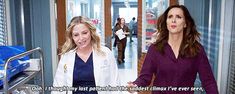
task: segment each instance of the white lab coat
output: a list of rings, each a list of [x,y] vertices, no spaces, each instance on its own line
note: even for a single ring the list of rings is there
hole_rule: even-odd
[[[119,84],[118,74],[118,70],[116,62],[114,56],[110,50],[107,47],[101,46],[101,50],[105,52],[106,55],[102,55],[98,54],[94,49],[93,52],[93,62],[94,74],[95,82],[96,86],[100,86],[102,87],[110,85],[111,86],[118,86]],[[62,55],[56,72],[53,84],[53,87],[72,87],[73,78],[73,74],[75,58],[76,51],[74,50],[72,50]],[[70,91],[56,92],[52,91],[52,94],[72,94],[72,91]],[[116,94],[117,92],[99,91],[98,90],[98,94],[111,94],[115,93]]]

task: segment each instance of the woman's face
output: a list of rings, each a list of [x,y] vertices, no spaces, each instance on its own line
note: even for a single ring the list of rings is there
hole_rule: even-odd
[[[169,33],[175,34],[176,33],[180,33],[184,31],[182,30],[186,27],[185,18],[185,17],[182,10],[179,8],[174,8],[170,9],[170,10],[167,15],[167,21],[166,19],[167,27],[168,31],[169,29]]]
[[[121,18],[121,24],[125,24],[125,19]]]
[[[91,33],[87,26],[84,24],[77,24],[79,25],[75,25],[72,32],[72,36],[73,40],[79,49],[81,49],[91,46]]]

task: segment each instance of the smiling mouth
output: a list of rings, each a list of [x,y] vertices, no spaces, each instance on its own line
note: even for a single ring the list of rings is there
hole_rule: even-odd
[[[78,43],[81,45],[83,45],[87,42],[85,41],[81,42]]]

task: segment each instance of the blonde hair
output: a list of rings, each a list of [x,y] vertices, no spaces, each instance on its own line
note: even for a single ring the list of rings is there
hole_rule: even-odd
[[[91,22],[89,18],[82,16],[75,16],[77,17],[73,17],[68,26],[66,30],[66,40],[62,47],[62,49],[60,55],[65,53],[76,48],[76,46],[77,46],[73,40],[72,35],[73,30],[74,26],[78,25],[79,24],[83,24],[88,27],[89,30],[91,34],[91,42],[93,49],[99,53],[104,53],[101,50],[100,38],[97,34],[96,32],[96,28],[94,24]]]

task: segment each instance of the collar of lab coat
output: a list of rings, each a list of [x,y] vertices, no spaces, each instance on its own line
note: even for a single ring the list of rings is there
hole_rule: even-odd
[[[101,50],[105,52],[105,55],[100,54],[95,50],[93,48],[93,61],[94,75],[96,86],[109,86],[107,85],[114,86],[118,86],[119,84],[118,73],[118,69],[116,64],[115,59],[111,51],[106,47],[101,47]],[[72,87],[73,79],[73,74],[75,59],[76,49],[74,49],[62,55],[60,60],[56,74],[54,80],[53,86],[65,86]],[[116,94],[115,92],[103,91],[98,91],[98,94],[111,94],[115,93]],[[72,91],[68,91],[67,93],[65,92],[52,92],[52,94],[72,94]]]
[[[66,61],[71,64],[67,64],[67,70],[66,70],[67,72],[65,74],[68,78],[67,77],[66,82],[67,86],[72,87],[73,77],[73,73],[75,60],[76,48],[68,52],[68,55],[69,57]],[[100,68],[101,70],[100,66],[104,61],[104,57],[97,53],[97,50],[96,52],[93,48],[92,50],[93,54],[92,53],[93,57],[93,61],[94,75],[96,85],[100,85],[103,83],[100,83]]]

